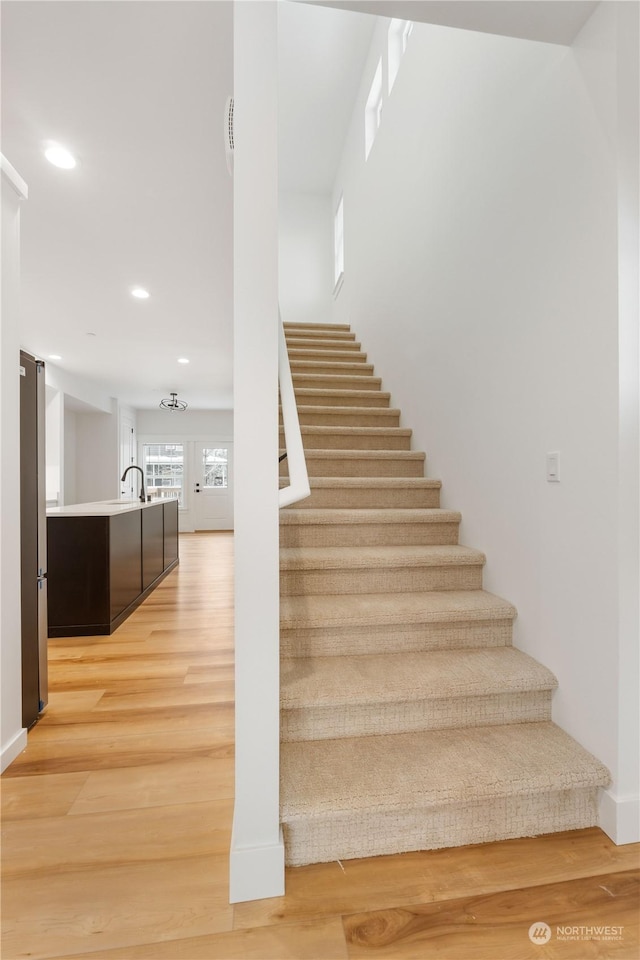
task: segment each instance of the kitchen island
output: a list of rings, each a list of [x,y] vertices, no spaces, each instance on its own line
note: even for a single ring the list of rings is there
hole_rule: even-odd
[[[124,621],[178,563],[178,499],[160,499],[145,503],[138,500],[106,501],[51,508],[47,509],[48,573],[48,637],[110,635]]]

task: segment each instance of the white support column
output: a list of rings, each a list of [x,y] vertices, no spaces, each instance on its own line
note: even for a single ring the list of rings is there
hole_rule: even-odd
[[[272,0],[252,0],[234,3],[234,429],[236,475],[235,498],[236,786],[230,865],[230,901],[235,902],[281,895],[284,891],[284,850],[279,823],[279,572],[278,489],[278,218],[277,169],[277,3]]]
[[[20,396],[20,333],[19,310],[20,272],[20,204],[27,196],[27,186],[2,156],[2,318],[0,344],[0,446],[3,452],[0,479],[0,638],[2,690],[0,722],[0,772],[4,770],[27,745],[27,732],[22,726],[20,570],[20,427],[19,418]]]
[[[638,704],[640,609],[640,351],[639,335],[640,313],[639,293],[640,233],[639,217],[640,201],[640,159],[638,38],[640,34],[640,18],[637,4],[616,4],[617,52],[618,245],[619,337],[618,560],[619,619],[618,678],[618,749],[617,768],[614,786],[603,792],[600,825],[618,845],[640,841],[640,718]]]

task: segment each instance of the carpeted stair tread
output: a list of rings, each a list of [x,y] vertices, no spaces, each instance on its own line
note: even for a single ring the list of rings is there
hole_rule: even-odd
[[[393,426],[397,426],[401,411],[397,408],[375,408],[363,406],[344,406],[298,405],[298,414],[301,426],[316,425],[339,425],[343,423],[347,425],[366,426],[379,426],[394,420]],[[309,423],[309,419],[313,419],[314,423]],[[367,422],[361,424],[360,419]]]
[[[290,358],[291,369],[293,373],[307,373],[311,374],[324,373],[331,375],[349,375],[368,376],[373,374],[374,368],[373,364],[356,361],[346,361],[329,356],[324,359],[300,359]]]
[[[389,407],[391,394],[387,391],[377,390],[331,389],[307,387],[301,384],[296,387],[295,392],[298,402],[308,405],[333,406],[355,405],[373,407],[378,409]]]
[[[375,377],[369,374],[365,375],[330,373],[300,373],[292,371],[292,380],[295,388],[313,387],[324,390],[338,390],[342,389],[355,390],[367,390],[376,391],[381,388],[382,381],[380,377]]]
[[[290,507],[296,510],[331,508],[356,509],[397,508],[438,508],[440,503],[441,482],[420,477],[368,477],[356,476],[350,477],[310,477],[311,495]],[[288,481],[282,478],[280,484],[285,485]]]
[[[394,426],[375,426],[371,427],[357,426],[315,425],[301,426],[301,432],[303,437],[317,436],[318,437],[336,435],[347,437],[371,436],[372,437],[393,437],[400,436],[410,438],[412,435],[412,430],[408,428],[402,428]]]
[[[302,360],[323,362],[332,361],[356,364],[361,364],[366,363],[366,354],[361,351],[336,349],[334,350],[319,349],[315,347],[300,347],[296,346],[289,348],[288,352],[290,361],[295,362]]]
[[[308,327],[285,327],[285,337],[288,343],[292,338],[321,339],[346,340],[355,341],[355,334],[351,332],[337,328],[314,328],[310,326]]]
[[[291,658],[283,660],[281,667],[282,688],[281,708],[296,709],[313,706],[349,707],[355,704],[371,705],[427,699],[445,699],[554,689],[558,684],[552,672],[512,646],[489,649],[465,650],[448,650],[360,656]]]
[[[349,324],[333,323],[324,322],[320,323],[316,322],[283,321],[283,326],[286,331],[293,329],[300,329],[305,330],[309,329],[320,330],[327,330],[350,331],[351,328]]]
[[[364,489],[369,490],[376,489],[381,490],[394,489],[441,489],[442,484],[441,480],[419,477],[310,477],[310,485],[312,489]]]
[[[420,451],[402,450],[378,450],[356,449],[312,449],[305,452],[310,458],[332,460],[358,458],[364,460],[372,460],[376,461],[401,459],[411,461],[424,461],[426,454]],[[280,454],[286,451],[281,447]],[[310,477],[314,476],[310,471]]]
[[[410,449],[412,430],[396,426],[376,426],[304,425],[300,427],[303,445],[307,452],[315,449],[328,450],[395,450],[399,449],[406,450]],[[284,429],[281,425],[279,429],[281,446],[284,442]]]
[[[281,819],[286,823],[298,820],[333,819],[362,816],[367,814],[467,804],[485,799],[607,785],[611,779],[605,766],[550,721],[482,727],[473,727],[365,737],[283,743],[281,747]]]
[[[364,477],[368,476],[383,477],[423,477],[426,456],[424,452],[401,449],[346,449],[334,447],[333,449],[318,449],[308,448],[305,452],[305,456],[309,477]],[[280,475],[288,475],[288,464],[284,460],[280,465]]]
[[[517,614],[515,607],[503,599],[483,590],[456,591],[452,590],[397,593],[327,595],[313,596],[289,596],[281,598],[281,628],[286,629],[307,629],[317,627],[349,629],[355,627],[387,625],[391,628],[402,623],[464,623],[476,621],[499,620],[513,621]]]
[[[334,340],[330,337],[324,340],[315,339],[311,341],[301,334],[293,336],[286,334],[287,348],[294,350],[315,350],[328,351],[339,350],[346,353],[362,353],[362,344],[357,340]]]
[[[365,546],[451,544],[457,544],[461,517],[458,512],[435,508],[387,508],[353,509],[324,508],[301,510],[292,509],[280,512],[280,545],[296,547]]]
[[[462,545],[409,545],[405,546],[359,547],[298,547],[280,548],[280,571],[319,569],[329,570],[333,569],[388,568],[459,566],[467,565],[471,566],[484,565],[486,558],[482,552]]]
[[[350,524],[356,526],[360,524],[400,524],[459,523],[462,517],[459,512],[438,508],[412,509],[393,508],[371,509],[337,509],[333,508],[315,509],[310,508],[304,511],[284,509],[280,511],[280,525],[328,524]]]

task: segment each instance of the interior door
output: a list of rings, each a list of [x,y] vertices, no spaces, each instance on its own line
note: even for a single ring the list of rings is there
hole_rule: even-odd
[[[227,530],[233,528],[233,445],[227,441],[209,441],[195,443],[195,461],[193,494],[195,521],[195,530]]]

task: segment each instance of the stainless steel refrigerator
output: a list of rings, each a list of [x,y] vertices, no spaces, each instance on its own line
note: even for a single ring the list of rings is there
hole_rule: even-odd
[[[35,723],[48,701],[47,682],[47,572],[46,517],[45,410],[45,364],[21,350],[20,357],[20,439],[21,586],[22,658],[22,724],[28,729]]]

